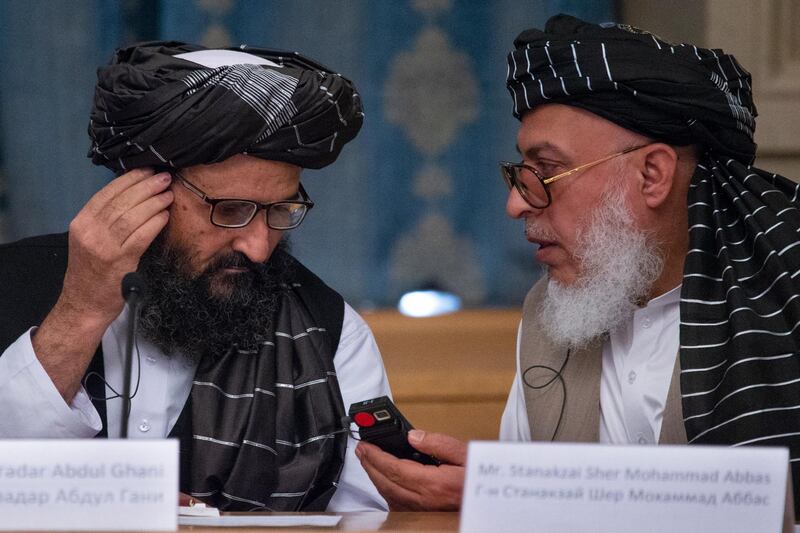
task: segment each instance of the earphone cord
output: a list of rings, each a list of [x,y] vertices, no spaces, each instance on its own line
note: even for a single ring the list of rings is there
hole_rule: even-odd
[[[564,414],[567,400],[567,388],[562,373],[569,359],[571,350],[568,349],[564,360],[560,368],[556,370],[546,365],[532,365],[525,369],[522,375],[522,382],[528,387],[535,390],[540,390],[550,386],[558,378],[562,388],[562,401],[559,415],[556,426],[550,441],[554,441],[560,429]],[[543,384],[539,385],[535,385],[529,382],[527,378],[527,373],[535,369],[544,369],[554,373],[554,376]]]
[[[86,374],[82,383],[92,401],[107,401],[122,397],[122,394],[113,388],[109,382],[101,375],[97,372],[93,371]],[[89,390],[88,383],[89,379],[93,377],[100,380],[113,394],[113,395],[107,397],[101,396],[95,396],[88,392]],[[134,345],[136,353],[137,369],[137,378],[136,385],[129,399],[135,398],[139,388],[141,377],[141,366],[140,353],[138,343],[138,339],[134,338]]]

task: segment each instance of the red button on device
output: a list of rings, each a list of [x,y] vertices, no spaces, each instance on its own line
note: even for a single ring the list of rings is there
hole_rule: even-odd
[[[375,418],[370,413],[366,412],[359,412],[354,415],[353,419],[356,424],[360,427],[372,427],[375,423]]]

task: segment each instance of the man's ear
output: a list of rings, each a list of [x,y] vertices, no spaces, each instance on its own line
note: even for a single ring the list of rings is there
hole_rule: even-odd
[[[675,188],[679,157],[677,152],[672,146],[662,143],[653,143],[641,149],[642,165],[640,169],[642,180],[639,185],[642,200],[647,207],[655,209],[663,205]]]

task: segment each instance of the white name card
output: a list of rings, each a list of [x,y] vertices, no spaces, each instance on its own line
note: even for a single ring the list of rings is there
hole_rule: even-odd
[[[108,530],[173,531],[177,529],[178,476],[178,444],[176,440],[123,440],[86,439],[82,440],[0,440],[0,530]]]
[[[727,533],[780,532],[783,520],[788,468],[788,450],[781,448],[686,446],[617,446],[581,444],[471,442],[469,446],[460,524],[461,533],[494,531],[515,532],[669,533],[682,532]]]

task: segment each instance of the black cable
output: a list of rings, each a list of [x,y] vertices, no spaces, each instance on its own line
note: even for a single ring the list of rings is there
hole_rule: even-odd
[[[564,360],[560,368],[556,370],[546,365],[530,365],[522,374],[522,382],[528,387],[535,390],[541,390],[551,385],[554,381],[558,379],[562,388],[562,401],[559,415],[556,426],[550,441],[554,441],[561,426],[565,410],[567,399],[567,388],[562,373],[569,359],[571,350],[568,349]],[[553,377],[542,385],[535,385],[529,382],[527,378],[527,373],[535,369],[544,369],[554,373]]]
[[[352,426],[354,423],[350,416],[343,416],[339,422],[345,427],[332,432],[332,434],[338,434],[347,432],[350,433],[350,437],[357,441],[361,441],[359,429],[353,429]]]
[[[110,383],[101,375],[97,372],[93,371],[86,374],[86,375],[83,379],[82,383],[90,399],[94,401],[107,401],[123,397],[122,394],[112,387]],[[112,396],[105,397],[93,396],[89,391],[88,382],[91,377],[95,377],[101,381],[106,387],[114,393]],[[137,379],[135,388],[129,399],[133,399],[137,395],[140,383],[141,375],[141,368],[140,353],[137,337],[134,342],[137,364]]]

